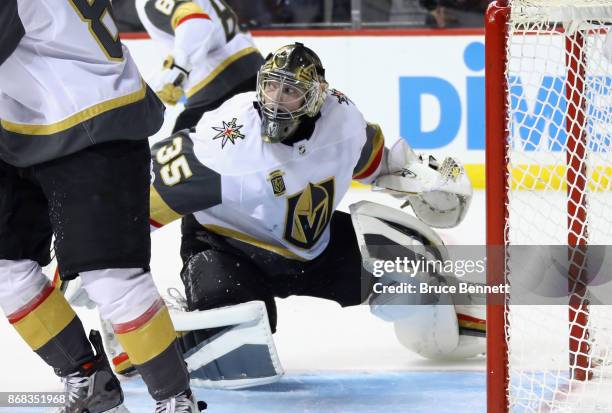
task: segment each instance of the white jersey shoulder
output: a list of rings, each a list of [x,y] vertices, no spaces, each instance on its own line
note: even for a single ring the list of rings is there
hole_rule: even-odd
[[[365,132],[366,122],[362,114],[351,100],[341,92],[335,89],[327,90],[326,100],[321,110],[321,116],[320,120],[330,129],[329,138],[330,141],[343,140],[348,140],[356,146],[360,152],[365,142]]]
[[[222,174],[233,175],[258,170],[262,164],[252,154],[261,152],[264,143],[260,137],[261,120],[258,112],[254,105],[256,99],[255,91],[239,94],[228,100],[216,110],[205,113],[197,125],[195,133],[191,133],[190,136],[194,143],[194,153],[200,162]]]

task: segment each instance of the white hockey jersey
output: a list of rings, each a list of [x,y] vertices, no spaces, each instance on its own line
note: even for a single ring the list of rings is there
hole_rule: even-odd
[[[263,62],[263,58],[255,46],[250,34],[240,30],[237,17],[233,10],[222,0],[136,0],[136,8],[140,19],[152,39],[161,43],[168,54],[179,53],[187,55],[191,68],[189,76],[184,86],[188,107],[207,105],[226,95],[239,84],[254,77]],[[196,30],[196,33],[184,34],[183,44],[177,40],[178,26],[194,19],[206,21],[206,25],[195,28],[190,27],[185,30]]]
[[[255,102],[255,93],[240,94],[226,102],[217,110],[206,113],[192,133],[181,132],[155,145],[153,151],[155,180],[152,187],[151,222],[153,226],[160,226],[189,213],[193,213],[198,222],[212,232],[266,249],[292,259],[309,260],[319,255],[327,246],[329,239],[329,224],[332,214],[349,188],[354,176],[366,170],[377,170],[384,141],[379,129],[370,128],[354,104],[339,92],[332,90],[328,94],[310,137],[289,145],[281,143],[265,143],[261,137],[261,119]]]
[[[22,167],[42,162],[72,153],[99,142],[123,139],[131,140],[144,139],[156,132],[163,122],[163,106],[142,80],[137,68],[128,51],[122,44],[112,17],[109,0],[97,0],[93,2],[86,0],[3,0],[0,10],[0,24],[4,31],[0,39],[0,158],[13,165]]]

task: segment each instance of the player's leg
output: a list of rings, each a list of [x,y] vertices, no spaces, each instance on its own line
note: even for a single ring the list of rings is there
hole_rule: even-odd
[[[52,233],[47,210],[47,201],[41,189],[29,177],[29,170],[14,168],[0,161],[0,306],[10,322],[28,345],[61,377],[65,378],[67,390],[70,396],[71,406],[79,409],[86,408],[98,411],[120,411],[123,398],[119,383],[112,373],[103,352],[98,348],[98,357],[94,355],[80,320],[61,294],[51,286],[49,280],[42,272],[41,266],[47,265],[50,261],[49,250]],[[90,387],[93,391],[87,397],[87,392]],[[77,404],[76,400],[82,400],[83,404]],[[85,382],[92,385],[84,386]]]
[[[149,393],[160,403],[170,398],[187,399],[191,397],[187,373],[168,312],[156,289],[149,271],[150,239],[148,219],[150,154],[147,140],[139,141],[117,141],[92,146],[72,155],[37,166],[37,177],[49,200],[50,217],[55,235],[55,248],[62,279],[70,279],[80,274],[85,290],[98,307],[101,316],[112,323],[116,335],[148,387]]]
[[[216,109],[225,101],[238,94],[251,91],[255,91],[256,87],[257,77],[256,75],[241,83],[234,88],[228,93],[217,99],[213,102],[209,104],[196,106],[190,106],[188,101],[186,108],[180,113],[175,122],[173,129],[173,133],[185,129],[189,129],[195,127],[205,112],[211,111]]]

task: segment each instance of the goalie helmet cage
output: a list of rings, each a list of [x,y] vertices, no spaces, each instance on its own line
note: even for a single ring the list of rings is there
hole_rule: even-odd
[[[487,282],[492,285],[508,282],[511,291],[502,298],[490,296],[487,311],[487,412],[563,412],[612,411],[612,306],[589,305],[590,289],[584,281],[588,245],[612,245],[612,105],[612,43],[612,36],[608,36],[612,19],[612,0],[499,0],[490,5],[486,15],[486,158]],[[564,305],[513,305],[511,245],[566,245],[568,261],[568,298]]]

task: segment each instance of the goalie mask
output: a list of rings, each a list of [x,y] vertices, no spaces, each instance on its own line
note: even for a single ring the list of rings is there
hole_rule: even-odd
[[[260,106],[262,117],[262,137],[266,142],[273,143],[279,142],[291,136],[305,117],[313,117],[318,114],[325,99],[327,86],[324,76],[324,69],[318,56],[310,49],[299,43],[282,47],[268,57],[258,73],[257,86],[257,99]]]

